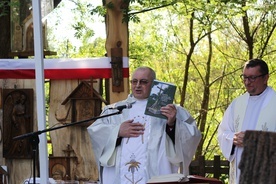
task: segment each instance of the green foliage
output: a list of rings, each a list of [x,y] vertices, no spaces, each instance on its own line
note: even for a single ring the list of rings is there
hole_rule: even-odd
[[[95,40],[95,30],[99,27],[95,27],[94,20],[98,22],[99,21],[99,17],[90,11],[93,7],[88,0],[82,1],[78,0],[73,3],[70,1],[62,1],[59,5],[48,17],[48,37],[50,50],[57,52],[57,55],[51,57],[62,58],[94,57],[102,56],[106,53],[104,44],[105,40]],[[103,17],[100,17],[101,20],[104,21]],[[69,22],[67,24],[64,22]],[[68,7],[70,8],[68,11]],[[92,43],[95,41],[96,43]],[[63,15],[66,14],[66,16]],[[62,34],[59,33],[62,32]]]
[[[87,6],[88,10],[92,16],[94,15],[98,15],[104,17],[106,14],[106,8],[103,6],[97,6],[94,8],[95,7],[91,4],[88,4]]]
[[[0,17],[5,16],[9,15],[8,14],[8,9],[12,8],[16,8],[19,7],[20,2],[7,0],[4,0],[0,1]]]
[[[123,22],[127,23],[131,21],[135,23],[139,23],[140,21],[139,17],[136,15],[138,14],[156,9],[164,8],[165,7],[176,4],[178,0],[150,0],[146,1],[136,0],[123,0],[120,8],[123,14],[123,17],[122,22]],[[91,4],[88,5],[89,11],[92,15],[96,15],[105,16],[107,12],[107,9],[114,9],[115,5],[111,2],[110,2],[106,4],[106,1],[103,1],[103,6],[97,6],[95,7]]]
[[[49,122],[48,118],[49,112],[50,96],[50,85],[49,81],[45,81],[44,88],[45,86],[45,105],[46,109],[45,107],[46,111],[46,128],[50,128],[49,126]],[[52,149],[52,145],[48,143],[47,147],[48,151],[48,154],[51,155],[53,151]],[[50,132],[46,132],[47,141],[50,141],[51,137],[50,139]]]
[[[7,15],[7,8],[11,7],[10,6],[10,2],[8,1],[1,1],[0,4],[0,17],[3,16]]]
[[[104,57],[106,53],[105,46],[105,39],[100,38],[96,38],[96,39],[90,42],[84,42],[82,46],[79,48],[79,52],[78,53],[75,57],[84,57],[82,58],[89,57]]]

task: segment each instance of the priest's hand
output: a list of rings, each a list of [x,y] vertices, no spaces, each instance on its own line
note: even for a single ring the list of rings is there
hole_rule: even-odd
[[[238,132],[234,134],[233,143],[235,146],[239,147],[243,147],[243,140],[245,133],[246,132]]]
[[[118,135],[118,137],[139,137],[139,136],[144,134],[144,129],[145,131],[144,125],[140,123],[133,123],[134,120],[128,120],[124,122],[123,122],[120,127]]]
[[[171,104],[169,104],[165,106],[160,108],[161,113],[167,117],[168,118],[167,122],[168,126],[172,127],[173,126],[174,126],[176,119],[176,115],[177,111],[175,105]]]

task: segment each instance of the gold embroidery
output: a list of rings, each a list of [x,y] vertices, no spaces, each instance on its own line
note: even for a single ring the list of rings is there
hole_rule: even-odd
[[[268,131],[267,123],[265,121],[265,123],[261,125],[262,129],[262,131]]]
[[[136,184],[144,178],[141,178],[136,181],[135,181],[134,177],[135,169],[137,172],[140,167],[139,165],[142,163],[136,161],[135,159],[135,155],[133,154],[132,153],[130,162],[128,162],[124,165],[129,165],[128,170],[128,171],[132,173],[132,178],[129,178],[125,175],[124,175],[126,179],[130,181],[132,184]]]
[[[234,126],[236,133],[238,130],[238,129],[240,122],[240,117],[239,114],[235,120],[235,122]]]
[[[132,122],[136,123],[134,122],[138,122],[142,124],[143,124],[143,128],[145,129],[146,124],[147,120],[144,116],[140,117],[143,119],[141,120],[139,120],[140,116],[135,117],[133,119],[135,120]],[[141,135],[142,144],[144,144],[144,134]],[[127,145],[128,143],[130,138],[128,138],[126,142]]]

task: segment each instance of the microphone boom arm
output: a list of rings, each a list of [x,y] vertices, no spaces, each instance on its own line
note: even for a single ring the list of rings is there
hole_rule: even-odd
[[[76,122],[69,123],[61,126],[55,127],[50,128],[42,130],[39,130],[35,132],[32,132],[20,135],[13,138],[13,140],[18,140],[23,139],[25,138],[39,135],[45,132],[49,132],[55,130],[67,127],[72,126],[83,123],[90,121],[99,119],[114,115],[121,114],[123,109],[118,109],[118,111],[113,113],[100,116],[95,117],[88,119]]]

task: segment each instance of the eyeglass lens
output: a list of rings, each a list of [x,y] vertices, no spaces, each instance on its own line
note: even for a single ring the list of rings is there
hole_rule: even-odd
[[[250,82],[253,82],[258,78],[263,76],[267,74],[264,74],[256,76],[246,76],[242,74],[243,75],[240,75],[241,78],[244,82],[247,78]]]
[[[148,84],[149,81],[145,79],[138,80],[134,79],[135,80],[131,80],[131,82],[133,85],[137,85],[139,82],[140,85],[144,85]]]

